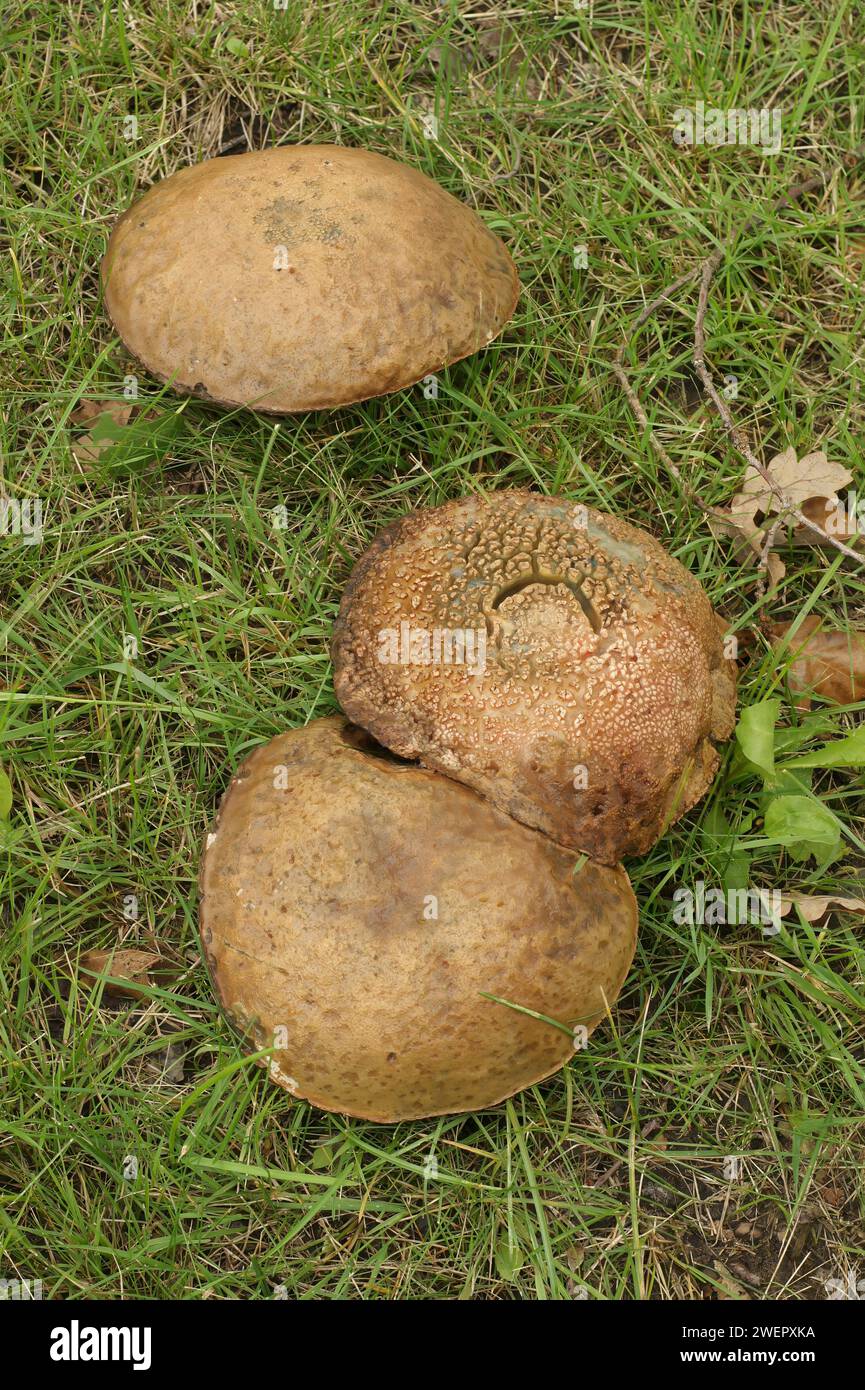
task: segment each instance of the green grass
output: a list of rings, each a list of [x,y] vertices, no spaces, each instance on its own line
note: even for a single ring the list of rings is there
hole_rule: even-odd
[[[602,507],[645,526],[697,574],[742,641],[741,701],[780,694],[784,725],[798,719],[757,619],[791,620],[807,603],[836,622],[863,623],[863,575],[813,548],[789,553],[782,589],[759,605],[752,580],[660,469],[609,368],[615,350],[642,304],[765,205],[768,213],[718,273],[707,323],[710,365],[740,380],[735,412],[763,454],[822,446],[865,487],[862,462],[865,176],[841,171],[799,209],[770,215],[770,200],[862,141],[863,17],[852,0],[799,5],[527,2],[523,7],[324,3],[275,11],[268,4],[9,4],[5,6],[2,203],[12,240],[4,265],[3,476],[10,497],[44,499],[42,545],[0,536],[0,755],[14,798],[3,836],[0,961],[0,1276],[42,1278],[46,1297],[508,1298],[824,1297],[824,1280],[865,1273],[863,1242],[863,967],[860,923],[843,916],[766,941],[755,927],[679,927],[671,916],[674,887],[714,873],[704,819],[717,806],[737,825],[756,792],[729,750],[712,793],[644,858],[628,864],[642,913],[638,953],[615,1014],[562,1074],[494,1111],[389,1128],[318,1113],[268,1083],[216,1012],[196,938],[198,851],[233,767],[259,741],[335,709],[328,646],[333,616],[352,564],[378,528],[401,513],[476,489],[527,485]],[[362,144],[416,164],[477,210],[511,247],[524,285],[515,320],[491,348],[442,374],[435,402],[418,388],[347,410],[279,422],[177,400],[139,371],[140,401],[182,413],[183,430],[167,457],[126,468],[75,461],[70,416],[82,397],[115,395],[130,367],[101,308],[97,269],[113,219],[151,181],[247,136],[256,144],[302,140]],[[689,364],[695,290],[644,328],[629,362],[636,387],[673,458],[712,503],[729,501],[744,471],[713,414],[696,398]],[[862,795],[856,773],[819,773],[815,786],[847,828],[849,856],[822,872],[768,847],[755,852],[757,882],[825,889],[861,876]],[[782,110],[782,152],[772,159],[745,147],[677,149],[671,138],[673,109],[696,102]],[[177,973],[128,1007],[86,984],[75,966],[80,952],[117,944],[155,946]],[[829,738],[855,725],[856,711],[822,707],[816,731]],[[439,113],[439,141],[423,137],[423,112]],[[586,244],[588,268],[573,268],[573,246]],[[138,1158],[139,1178],[123,1179],[125,1157]],[[124,635],[137,638],[138,656],[124,660]]]

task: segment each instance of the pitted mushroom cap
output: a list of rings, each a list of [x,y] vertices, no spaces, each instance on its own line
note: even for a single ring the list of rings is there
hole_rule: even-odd
[[[518,294],[518,276],[506,248],[474,212],[416,169],[363,149],[309,144],[213,159],[177,172],[148,190],[116,223],[102,267],[106,307],[125,346],[154,375],[177,389],[233,406],[249,405],[270,413],[284,413],[334,407],[399,390],[488,345],[512,315]]]
[[[412,513],[384,529],[356,565],[342,599],[333,642],[335,692],[347,715],[390,749],[475,788],[502,811],[605,863],[648,850],[670,823],[703,796],[719,764],[713,741],[729,737],[735,717],[736,664],[725,657],[718,620],[701,585],[648,534],[611,515],[560,499],[512,489]]]
[[[259,1048],[274,1046],[270,1071],[275,1081],[322,1108],[385,1122],[488,1107],[555,1072],[574,1052],[574,1034],[518,1010],[526,1008],[568,1026],[592,1030],[618,994],[634,953],[638,918],[626,872],[583,861],[505,816],[471,790],[427,770],[395,760],[342,718],[326,718],[260,746],[242,765],[228,790],[202,860],[200,921],[203,946],[218,996],[228,1014]]]

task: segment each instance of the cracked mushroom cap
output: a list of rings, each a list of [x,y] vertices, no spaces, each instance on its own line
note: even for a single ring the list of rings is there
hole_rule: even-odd
[[[512,315],[519,291],[516,270],[506,248],[473,211],[414,168],[366,150],[324,145],[282,147],[212,160],[183,169],[152,187],[116,222],[102,266],[105,305],[125,346],[151,373],[179,390],[232,406],[251,405],[265,412],[284,413],[336,407],[401,389],[488,345]]]
[[[606,864],[648,850],[665,828],[705,793],[719,764],[713,741],[728,738],[734,724],[736,664],[724,656],[720,624],[701,585],[647,533],[605,513],[560,499],[515,490],[455,501],[435,509],[415,511],[384,529],[356,565],[342,599],[333,642],[335,693],[348,716],[395,752],[468,784],[512,817]]]
[[[319,1107],[386,1123],[490,1106],[557,1071],[574,1052],[576,1024],[589,1033],[618,994],[635,951],[636,903],[625,871],[583,861],[505,816],[471,790],[422,768],[399,762],[339,716],[277,737],[254,752],[239,769],[227,792],[201,864],[200,934],[212,978],[225,1011],[259,1049],[272,1046],[271,1078]],[[559,1027],[518,1010],[531,1010],[568,1027]]]

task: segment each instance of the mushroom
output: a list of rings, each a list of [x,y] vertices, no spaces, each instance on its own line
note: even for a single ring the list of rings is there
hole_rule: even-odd
[[[203,947],[218,996],[228,1016],[248,1035],[279,1085],[323,1108],[386,1123],[491,1106],[559,1069],[605,1013],[617,995],[634,953],[638,917],[626,872],[584,861],[506,816],[469,789],[421,767],[401,762],[339,716],[286,733],[255,750],[240,767],[225,796],[202,861],[200,922]]]
[[[474,212],[416,169],[363,149],[309,144],[213,159],[184,169],[152,187],[116,222],[102,266],[105,305],[125,346],[153,374],[176,389],[231,406],[247,405],[278,414],[341,406],[404,388],[489,344],[512,315],[519,289],[515,267],[505,247]]]
[[[736,673],[721,644],[720,622],[698,582],[646,532],[593,508],[513,489],[414,512],[382,530],[358,562],[343,596],[333,642],[336,695],[348,716],[394,752],[465,783],[483,794],[494,806],[564,845],[608,864],[649,849],[667,826],[704,795],[719,763],[714,741],[729,737],[735,719]]]

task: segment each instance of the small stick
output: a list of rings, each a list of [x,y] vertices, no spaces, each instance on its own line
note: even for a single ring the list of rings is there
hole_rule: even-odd
[[[700,290],[694,328],[693,362],[707,394],[715,407],[734,446],[747,462],[764,480],[768,488],[780,504],[780,513],[777,521],[773,522],[769,533],[773,541],[783,515],[792,516],[798,523],[832,544],[845,555],[861,563],[861,557],[835,537],[830,535],[793,505],[768,468],[755,455],[744,432],[738,428],[726,403],[720,395],[705,364],[705,319],[710,285],[727,249],[733,244],[733,237],[725,245],[715,251],[702,265]],[[761,574],[761,594],[765,589],[762,573],[767,563],[771,543],[763,547],[760,562]],[[805,193],[806,185],[801,185],[801,192]]]
[[[641,310],[616,352],[612,368],[620,383],[638,422],[647,430],[651,445],[665,466],[679,484],[683,494],[706,514],[714,515],[728,524],[730,520],[725,513],[707,503],[693,486],[685,480],[680,470],[653,431],[643,406],[629,381],[623,366],[624,354],[642,324],[657,311],[664,301],[671,300],[675,293],[696,278],[700,271],[699,266],[683,274]]]
[[[762,214],[756,212],[746,222],[740,233],[734,234],[723,243],[702,263],[679,277],[643,308],[616,352],[612,368],[624,391],[635,417],[648,434],[652,447],[681,488],[685,496],[701,508],[705,514],[714,516],[729,526],[730,514],[706,503],[697,490],[685,481],[680,470],[657,438],[639,399],[629,382],[623,366],[624,354],[642,324],[679,290],[699,276],[701,283],[694,328],[694,363],[705,390],[716,409],[734,446],[763,479],[782,507],[782,513],[770,523],[768,536],[760,557],[760,595],[766,591],[764,575],[768,562],[768,555],[784,515],[792,515],[800,525],[813,532],[848,557],[860,563],[862,557],[835,537],[828,534],[793,506],[766,466],[757,459],[743,432],[738,429],[726,404],[720,396],[705,365],[705,320],[710,285],[727,252],[739,236],[745,235],[760,222]],[[797,203],[808,193],[824,186],[829,176],[826,170],[787,190],[773,203],[772,212]],[[859,162],[865,155],[865,144],[844,159],[848,166]]]
[[[766,592],[769,560],[769,556],[775,541],[776,535],[782,521],[782,516],[780,512],[766,531],[765,539],[761,549],[758,573],[758,582],[757,586],[758,598],[762,600]]]

